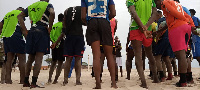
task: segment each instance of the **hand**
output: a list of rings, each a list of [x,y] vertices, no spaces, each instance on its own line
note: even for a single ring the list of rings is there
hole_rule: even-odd
[[[151,32],[147,30],[146,30],[144,31],[143,31],[146,38],[152,38],[153,37]]]
[[[57,45],[57,43],[53,43],[50,47],[52,49],[54,49]]]

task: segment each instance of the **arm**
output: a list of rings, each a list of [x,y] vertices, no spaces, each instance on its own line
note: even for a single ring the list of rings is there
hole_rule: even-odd
[[[50,8],[49,10],[50,14],[49,21],[49,25],[48,32],[50,33],[52,29],[53,24],[55,17],[55,13],[53,8]]]
[[[2,32],[3,24],[4,23],[0,22],[0,35]]]
[[[86,7],[81,7],[81,19],[85,26],[86,25],[87,25],[86,17],[87,9]]]
[[[157,12],[157,8],[153,7],[152,10],[152,14],[149,20],[145,26],[148,28],[151,24],[155,21]]]
[[[62,39],[62,38],[66,35],[62,32],[60,36],[59,37],[56,42],[51,45],[51,48],[54,49]]]
[[[113,4],[114,5],[109,5],[110,14],[109,15],[109,20],[110,20],[116,16],[116,14],[115,5]]]
[[[23,12],[22,12],[16,17],[18,18],[21,30],[21,31],[25,38],[26,38],[26,37],[28,33],[28,31],[26,27],[24,21],[25,16],[26,18],[26,14]]]

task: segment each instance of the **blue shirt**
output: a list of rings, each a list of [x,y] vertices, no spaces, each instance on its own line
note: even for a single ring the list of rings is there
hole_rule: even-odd
[[[182,6],[183,10],[189,15],[191,16],[191,13],[190,12],[186,7]]]
[[[198,18],[194,16],[192,18],[195,25],[195,26],[199,26],[200,21],[199,18]]]
[[[98,0],[92,0],[94,1],[89,0],[91,1],[87,0],[81,0],[81,7],[86,7],[87,9],[87,13],[86,20],[88,21],[93,18],[104,18],[108,20],[109,22],[109,5],[114,5],[114,1],[112,0],[100,0],[102,1]]]

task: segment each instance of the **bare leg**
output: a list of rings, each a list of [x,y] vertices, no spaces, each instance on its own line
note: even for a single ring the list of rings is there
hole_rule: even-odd
[[[156,60],[156,64],[159,75],[159,78],[161,82],[164,82],[165,81],[165,77],[164,76],[162,64],[161,59],[162,55],[156,55],[158,56],[154,56],[155,60]]]
[[[127,75],[127,79],[130,80],[130,75],[132,67],[132,62],[134,55],[134,54],[133,50],[128,50],[127,55],[126,65]]]
[[[170,58],[173,69],[174,73],[174,77],[175,76],[179,75],[177,74],[177,70],[176,59],[174,58]]]
[[[166,76],[166,65],[164,61],[162,59],[162,65],[164,76],[165,78]]]
[[[96,83],[96,87],[93,89],[101,89],[100,79],[101,67],[101,63],[100,59],[101,55],[100,48],[100,41],[96,41],[91,44],[91,45],[93,56],[93,68],[95,76]],[[105,53],[105,48],[104,51]],[[113,55],[112,56],[113,58]],[[114,63],[113,64],[114,66]]]
[[[165,62],[167,68],[168,76],[167,80],[172,80],[173,77],[172,72],[172,67],[171,62],[169,58],[169,56],[165,56],[167,57],[163,57],[163,61]]]
[[[113,65],[116,65],[116,61],[115,63],[116,59],[114,60],[112,52],[113,52],[113,47],[112,46],[104,45],[103,44],[104,51],[105,49],[105,53],[107,60],[108,66],[110,73],[112,84],[111,82],[112,86],[110,87],[114,88],[118,88],[116,84],[115,77],[115,73],[116,73],[114,69],[115,66]],[[95,73],[95,75],[96,75],[96,74]]]
[[[44,53],[38,52],[36,52],[35,61],[33,72],[33,76],[35,77],[39,77],[38,76],[40,72],[43,58]]]
[[[76,79],[76,85],[82,85],[81,80],[80,82],[81,72],[81,58],[79,57],[75,57],[75,65]]]
[[[68,82],[68,77],[71,65],[71,64],[73,57],[66,57],[66,60],[64,66],[64,79],[63,86],[65,86]]]
[[[3,63],[1,71],[1,84],[4,84],[5,82],[6,70],[6,63]]]
[[[48,83],[49,85],[52,81],[51,77],[52,79],[52,75],[54,71],[57,61],[52,60],[51,63],[50,69],[49,72],[49,76]]]
[[[11,75],[12,68],[12,64],[14,57],[14,53],[8,52],[7,55],[6,68],[6,83],[8,84],[12,84]]]
[[[26,55],[24,54],[17,54],[19,60],[19,64],[18,67],[19,65],[20,75],[20,84],[23,84],[25,76],[25,69],[26,59]]]
[[[142,48],[142,56],[143,66],[143,70],[145,70],[145,57],[146,57],[144,48]]]
[[[122,66],[120,66],[121,77],[123,77],[123,73]]]
[[[62,70],[62,66],[63,62],[62,60],[58,60],[58,65],[56,70],[56,74],[53,84],[56,84]]]
[[[118,66],[116,60],[116,55],[113,55],[113,56],[115,63],[115,81],[118,81]]]
[[[101,60],[101,71],[100,78],[100,82],[102,82],[102,78],[103,68],[105,58],[105,54],[103,53],[101,53],[101,57],[100,62]]]
[[[142,42],[140,41],[134,40],[130,42],[132,43],[130,44],[132,44],[135,56],[135,60],[136,68],[140,78],[141,82],[142,82],[141,87],[146,88],[148,88],[147,85],[144,74],[143,68],[142,53],[142,48],[141,50]]]
[[[149,60],[150,63],[152,67],[151,66],[152,70],[153,78],[154,81],[152,82],[157,83],[159,83],[159,78],[158,80],[157,72],[156,63],[152,53],[152,46],[148,46],[150,47],[145,47],[145,51],[146,55]]]

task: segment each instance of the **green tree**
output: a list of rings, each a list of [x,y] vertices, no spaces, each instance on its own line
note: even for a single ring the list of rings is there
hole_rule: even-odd
[[[49,58],[49,54],[46,60],[44,60],[48,63],[48,67],[51,63],[52,59],[53,58]]]

